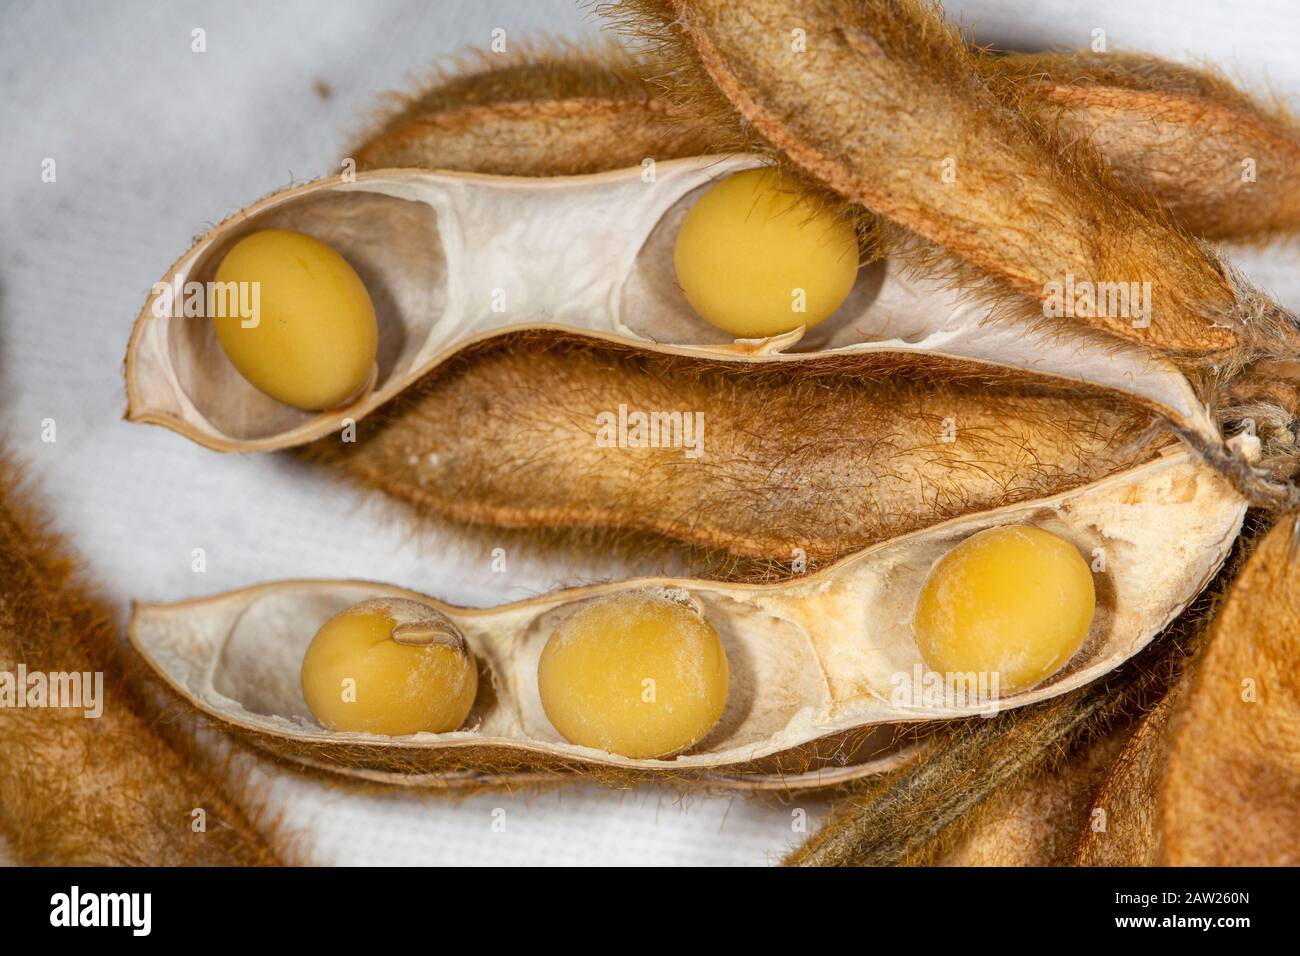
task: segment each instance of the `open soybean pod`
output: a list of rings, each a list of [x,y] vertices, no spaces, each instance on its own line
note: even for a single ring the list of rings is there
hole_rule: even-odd
[[[810,788],[880,771],[915,756],[916,750],[881,746],[901,724],[963,716],[1031,703],[1069,690],[1108,672],[1151,640],[1192,600],[1219,567],[1239,531],[1247,504],[1235,490],[1183,448],[1145,465],[1063,495],[967,516],[890,540],[804,579],[769,585],[727,584],[685,579],[648,579],[570,590],[490,609],[460,609],[399,588],[353,581],[290,581],[172,604],[136,604],[129,627],[131,642],[170,685],[197,707],[279,756],[344,774],[418,786],[481,785],[489,772],[505,781],[570,770],[612,780],[648,775],[676,776],[717,786]],[[538,691],[538,663],[549,636],[570,616],[604,597],[648,591],[671,595],[694,606],[720,637],[731,670],[730,694],[717,726],[688,752],[669,759],[634,759],[566,742],[548,722]],[[1099,598],[1085,641],[1064,666],[1041,683],[991,700],[927,695],[913,678],[925,669],[911,626],[914,605],[935,562],[978,531],[1015,524],[1034,525],[1072,544],[1090,564]],[[417,600],[446,615],[484,669],[477,703],[462,731],[396,737],[330,732],[315,721],[303,698],[298,670],[316,628],[346,606],[381,597]],[[863,744],[858,761],[844,764],[844,752],[825,754],[825,741],[838,737]]]
[[[979,60],[933,2],[922,0],[860,4],[711,0],[629,0],[602,8],[626,19],[626,31],[672,65],[663,84],[670,95],[730,131],[730,143],[764,152],[881,217],[888,249],[923,268],[956,270],[969,287],[991,291],[1003,316],[1056,325],[1062,337],[1105,337],[1128,343],[1200,376],[1229,376],[1256,357],[1294,359],[1300,339],[1295,318],[1260,294],[1208,249],[1174,224],[1147,195],[1124,194],[1097,150],[1017,113],[981,75]],[[1139,322],[1128,310],[1074,300],[1077,308],[1058,309],[1060,292],[1080,280],[1090,288],[1135,282],[1150,291],[1149,310]],[[1261,502],[1285,506],[1294,495],[1274,476],[1257,475],[1202,436],[1183,432],[1209,458],[1220,461]],[[1202,396],[1213,403],[1215,384]]]
[[[671,256],[680,222],[711,182],[760,163],[743,157],[685,159],[660,164],[651,182],[639,168],[581,177],[520,178],[398,169],[364,174],[352,182],[328,180],[276,194],[236,215],[204,237],[168,271],[138,317],[127,352],[128,419],[163,424],[219,451],[261,451],[302,444],[361,418],[469,344],[522,329],[574,334],[659,352],[737,364],[779,362],[788,368],[829,356],[897,356],[900,360],[955,359],[981,366],[1018,369],[1128,395],[1169,419],[1179,431],[1217,449],[1224,439],[1178,367],[1131,346],[1087,339],[1065,342],[1049,330],[1014,322],[985,324],[988,309],[963,300],[940,283],[910,279],[899,262],[878,262],[864,268],[840,310],[814,329],[760,340],[735,340],[695,316],[674,280]],[[380,329],[375,387],[348,406],[315,414],[269,399],[243,379],[221,350],[209,321],[174,314],[181,299],[172,290],[207,286],[226,251],[248,234],[267,229],[291,229],[321,239],[350,261],[369,289]]]

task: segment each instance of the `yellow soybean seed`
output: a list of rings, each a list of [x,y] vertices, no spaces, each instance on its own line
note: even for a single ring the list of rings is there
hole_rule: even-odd
[[[369,379],[377,354],[378,328],[373,303],[361,279],[345,259],[326,244],[305,234],[270,228],[244,237],[227,252],[214,275],[216,283],[249,283],[246,300],[256,304],[256,314],[250,317],[231,315],[213,317],[216,333],[224,352],[241,375],[257,389],[280,402],[310,411],[340,406],[360,393]]]
[[[1000,694],[1032,687],[1063,667],[1085,641],[1097,604],[1091,570],[1074,544],[1056,535],[1032,526],[1016,525],[984,530],[964,540],[934,565],[918,597],[913,620],[914,632],[922,658],[932,672],[997,674]]]
[[[478,678],[474,659],[454,625],[436,610],[407,599],[376,599],[350,607],[327,621],[317,632],[304,657],[301,675],[302,690],[310,711],[328,730],[400,736],[422,732],[439,733],[456,730],[465,720],[475,700]]]
[[[544,709],[554,728],[569,742],[635,758],[663,757],[685,749],[702,739],[721,717],[727,699],[728,669],[725,652],[716,631],[692,608],[655,593],[637,592],[600,599],[574,612],[557,627],[544,648],[538,667],[539,692]]]
[[[853,226],[813,203],[794,179],[769,170],[747,170],[723,180],[706,192],[687,213],[677,237],[673,258],[678,282],[692,308],[709,323],[739,338],[761,338],[819,324],[838,308],[854,286],[858,265],[858,248]]]

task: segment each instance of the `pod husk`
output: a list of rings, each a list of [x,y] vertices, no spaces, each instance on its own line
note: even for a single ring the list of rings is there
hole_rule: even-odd
[[[1126,725],[1075,747],[1067,757],[1029,774],[1028,779],[977,808],[947,841],[949,848],[936,856],[939,866],[1062,866],[1071,863],[1078,829],[1091,808],[1095,792],[1132,729]]]
[[[451,67],[439,71],[414,94],[396,97],[351,153],[359,170],[416,167],[507,175],[557,176],[556,159],[563,163],[563,175],[580,175],[639,165],[646,159],[662,160],[711,153],[713,132],[679,113],[642,78],[643,66],[612,40],[583,50],[563,43],[525,44],[506,55],[480,53],[463,56]]]
[[[670,360],[576,340],[536,337],[510,340],[464,354],[361,422],[355,444],[326,439],[308,448],[309,457],[412,505],[420,515],[497,528],[604,531],[607,538],[643,533],[695,547],[705,564],[752,578],[789,573],[797,554],[808,568],[820,567],[872,544],[953,517],[1052,495],[1101,479],[1148,460],[1170,440],[1155,415],[1101,390],[1085,391],[1070,383],[960,362],[896,354],[822,361],[792,377],[783,369],[753,368],[738,373],[709,363]],[[598,445],[599,415],[622,405],[635,409],[681,409],[704,416],[703,456],[691,459],[681,448],[608,448]],[[474,422],[470,428],[447,428],[447,422]]]
[[[1066,139],[1084,139],[1096,148],[1128,194],[1149,194],[1174,221],[1196,236],[1215,241],[1260,242],[1294,234],[1300,225],[1300,129],[1282,102],[1261,101],[1242,92],[1217,69],[1191,67],[1147,55],[1118,52],[1099,54],[1086,51],[1071,53],[985,55],[979,66],[1002,100]],[[1254,161],[1253,178],[1242,165],[1246,160]]]
[[[1213,575],[1238,532],[1245,504],[1230,486],[1184,450],[1068,494],[958,519],[883,543],[820,573],[774,586],[652,579],[565,591],[493,609],[458,609],[400,589],[359,582],[286,582],[173,605],[136,605],[129,630],[134,646],[174,689],[200,709],[282,757],[372,777],[382,773],[417,780],[435,772],[527,772],[580,768],[617,779],[647,775],[706,778],[755,772],[754,761],[777,757],[785,774],[805,771],[792,765],[803,748],[827,737],[887,725],[959,717],[984,708],[894,698],[894,680],[921,663],[910,632],[911,605],[932,562],[963,538],[981,529],[1025,520],[1068,537],[1087,554],[1107,554],[1107,566],[1098,576],[1101,601],[1090,638],[1066,669],[1038,688],[1003,699],[999,707],[1017,707],[1066,692],[1111,670],[1162,629]],[[602,595],[643,588],[661,588],[697,601],[727,647],[733,677],[729,705],[719,725],[694,752],[668,760],[634,760],[567,744],[549,727],[535,693],[536,658],[552,629],[573,610]],[[343,607],[380,595],[422,600],[450,617],[489,672],[468,732],[395,738],[330,733],[315,724],[301,699],[298,674],[304,649],[319,624]],[[884,763],[867,761],[860,772],[878,771]]]
[[[1012,862],[1056,863],[1060,836],[1055,827],[1073,812],[1087,778],[1060,786],[1051,777],[1055,764],[1076,742],[1135,706],[1132,697],[1150,692],[1148,669],[1166,653],[1159,641],[1123,667],[1073,693],[994,718],[959,721],[936,732],[925,761],[864,781],[836,804],[821,828],[783,862],[791,866],[891,866],[993,861],[980,825],[998,823],[1050,841],[1047,846],[1024,847],[1003,855]],[[1047,800],[1053,819],[1026,823],[1015,820],[1019,803]]]
[[[1292,739],[1294,681],[1285,672],[1287,626],[1293,603],[1284,582],[1296,576],[1286,542],[1293,533],[1287,520],[1270,532],[1271,518],[1257,512],[1216,582],[1160,638],[1104,680],[991,722],[959,722],[938,729],[931,737],[926,761],[856,785],[820,831],[787,861],[799,865],[1156,865],[1172,863],[1169,843],[1182,848],[1186,866],[1293,859],[1297,761]],[[1236,652],[1248,646],[1249,666],[1237,652],[1232,670],[1267,676],[1271,706],[1259,711],[1239,699],[1240,673],[1214,685],[1218,693],[1202,697],[1202,724],[1186,723],[1181,740],[1189,770],[1171,787],[1171,719],[1204,682],[1201,675],[1228,627],[1242,627],[1239,612],[1248,606],[1253,638],[1235,642]],[[1281,619],[1269,617],[1279,606],[1268,600],[1282,582]],[[1242,582],[1253,599],[1243,604]],[[1219,781],[1238,782],[1224,792]]]
[[[1071,864],[1091,866],[1153,866],[1159,863],[1159,827],[1157,804],[1164,758],[1164,735],[1172,700],[1166,696],[1140,722],[1101,782],[1094,798],[1094,807],[1106,813],[1095,822],[1091,812],[1086,820],[1076,821],[1077,843],[1071,855]],[[1104,819],[1104,829],[1098,827]]]
[[[638,168],[582,177],[531,179],[397,169],[363,174],[353,182],[330,180],[288,190],[255,204],[210,232],[172,267],[141,310],[125,358],[129,419],[165,425],[217,451],[262,451],[294,446],[348,427],[469,346],[518,331],[538,331],[742,366],[784,364],[790,375],[805,374],[830,358],[860,358],[864,364],[954,359],[1030,372],[1127,394],[1206,447],[1223,443],[1217,427],[1179,370],[1138,350],[1059,342],[1046,332],[1009,325],[981,327],[982,311],[937,284],[913,279],[890,262],[861,269],[856,287],[836,314],[815,329],[762,340],[733,340],[697,319],[670,275],[674,232],[704,185],[735,170],[754,167],[754,158],[701,158],[660,163],[654,184],[646,185]],[[300,229],[328,242],[353,263],[371,291],[380,325],[378,369],[373,389],[344,408],[315,413],[291,409],[254,390],[225,358],[210,321],[168,312],[169,290],[184,284],[209,282],[226,249],[253,230],[270,227]],[[499,311],[497,292],[524,304]],[[556,208],[566,209],[566,220],[554,221]]]
[[[1106,828],[1084,827],[1074,861],[1086,865],[1164,865],[1183,866],[1296,865],[1300,860],[1300,686],[1293,667],[1300,647],[1300,562],[1296,561],[1299,523],[1293,514],[1269,532],[1232,586],[1185,681],[1143,720],[1102,786],[1095,805],[1105,811]]]
[[[1094,146],[1127,194],[1150,195],[1179,226],[1198,237],[1218,241],[1261,242],[1296,233],[1300,217],[1300,130],[1284,104],[1247,95],[1219,70],[1209,66],[1194,67],[1146,54],[1084,51],[1016,53],[977,48],[977,67],[995,94],[1029,120],[1065,138],[1085,140]],[[659,160],[721,151],[731,132],[707,125],[705,116],[679,111],[651,78],[664,72],[664,64],[639,62],[613,42],[593,50],[550,43],[534,44],[507,56],[470,53],[426,81],[417,92],[393,98],[352,152],[360,169],[417,167],[527,176],[576,175],[636,165],[649,156]],[[1256,160],[1258,177],[1252,182],[1242,176],[1242,159]],[[555,137],[555,128],[580,115],[582,125]]]
[[[93,866],[277,865],[295,857],[279,827],[260,810],[261,798],[229,765],[215,766],[190,733],[193,729],[178,713],[169,716],[164,729],[135,668],[139,662],[124,655],[113,613],[91,587],[20,484],[18,469],[0,452],[0,669],[13,674],[20,663],[32,674],[99,672],[104,679],[102,716],[88,719],[80,709],[0,707],[0,829],[7,853],[24,865]],[[206,829],[192,831],[194,809],[206,811]]]

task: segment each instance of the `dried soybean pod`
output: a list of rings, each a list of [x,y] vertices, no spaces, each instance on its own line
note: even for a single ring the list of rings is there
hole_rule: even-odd
[[[1105,865],[1156,863],[1178,866],[1293,865],[1300,861],[1300,685],[1293,666],[1300,648],[1300,562],[1296,561],[1300,521],[1292,514],[1267,534],[1232,586],[1207,635],[1203,650],[1176,692],[1145,723],[1112,772],[1098,804],[1107,811],[1108,832],[1085,831],[1078,850],[1078,862]]]
[[[924,762],[866,782],[837,803],[823,827],[784,862],[793,866],[930,865],[942,859],[943,853],[956,844],[988,798],[1013,791],[1027,778],[1034,778],[1064,748],[1133,706],[1133,698],[1150,692],[1150,679],[1145,672],[1163,652],[1166,644],[1157,642],[1116,672],[1077,691],[1022,710],[950,724],[938,731]]]
[[[1134,865],[1153,866],[1159,864],[1160,840],[1157,802],[1164,761],[1165,733],[1172,698],[1166,697],[1142,718],[1101,782],[1087,818],[1079,824],[1077,841],[1070,862],[1075,865],[1102,866]]]
[[[1281,103],[1266,103],[1247,95],[1216,70],[1194,68],[1143,54],[1075,52],[981,56],[980,68],[1002,100],[1047,127],[1059,127],[1060,136],[1090,141],[1128,192],[1148,192],[1181,227],[1210,240],[1260,241],[1300,230],[1300,129]]]
[[[647,158],[661,160],[711,152],[711,135],[706,127],[678,114],[641,79],[640,66],[613,41],[580,51],[560,44],[524,46],[511,53],[503,66],[501,56],[483,54],[463,59],[451,73],[440,73],[423,91],[404,98],[367,134],[353,153],[359,170],[412,166],[509,175],[574,175],[638,165]]]
[[[924,762],[869,781],[835,804],[831,815],[808,841],[784,861],[790,866],[876,866],[925,865],[935,862],[955,834],[992,794],[1004,792],[1041,768],[1055,749],[1098,718],[1110,705],[1105,685],[1114,681],[1110,678],[1028,709],[951,723],[938,731]]]
[[[462,355],[371,415],[354,444],[326,438],[310,446],[306,454],[366,486],[382,490],[425,515],[476,525],[612,536],[647,534],[701,548],[705,564],[720,564],[732,574],[761,578],[788,568],[797,546],[816,567],[870,544],[958,515],[1049,495],[1120,471],[1147,458],[1169,440],[1146,410],[1103,392],[938,358],[827,358],[797,370],[759,365],[736,369],[537,335],[498,343]],[[706,422],[699,457],[689,447],[611,448],[598,444],[601,416],[623,403],[637,409],[684,409]],[[447,429],[446,421],[472,421],[475,429]]]
[[[738,774],[771,776],[771,758],[815,786],[822,760],[807,748],[838,733],[897,736],[898,725],[950,717],[966,729],[965,753],[923,763],[926,780],[961,784],[956,801],[921,816],[921,832],[945,827],[962,804],[979,805],[989,781],[1011,784],[1059,746],[1059,734],[1092,724],[1114,696],[1116,667],[1159,634],[1170,617],[1193,600],[1233,546],[1245,515],[1245,500],[1187,449],[1173,449],[1156,460],[1064,494],[965,516],[883,542],[819,572],[776,584],[747,584],[658,577],[565,590],[490,608],[460,608],[423,594],[372,582],[313,580],[275,582],[175,604],[136,604],[127,630],[134,647],[189,703],[277,756],[345,774],[413,786],[442,786],[441,774],[577,771],[611,779],[675,777],[716,784]],[[1050,528],[1088,552],[1104,544],[1113,558],[1099,591],[1108,595],[1084,650],[1063,671],[1036,687],[997,698],[997,706],[1016,709],[1090,688],[1087,705],[1043,715],[1028,732],[1006,712],[988,721],[989,701],[898,692],[898,673],[924,667],[907,618],[933,562],[964,540],[987,529],[1025,522]],[[670,758],[631,757],[567,741],[548,704],[541,664],[555,629],[599,602],[648,590],[678,596],[696,606],[720,640],[734,674],[720,720],[689,753]],[[397,737],[335,733],[312,718],[298,681],[304,653],[317,625],[344,607],[379,597],[404,598],[438,610],[450,620],[489,675],[469,721],[457,732]],[[873,755],[851,769],[867,773],[897,765],[908,753],[882,752],[866,740]],[[985,728],[1000,728],[1026,745],[1007,755],[986,745],[1005,743]]]
[[[1149,327],[1101,308],[1070,320],[1077,329],[1102,332],[1169,356],[1188,366],[1241,362],[1257,340],[1295,341],[1291,319],[1227,273],[1214,256],[1169,222],[1150,201],[1123,200],[1097,152],[1031,124],[1000,102],[979,74],[975,57],[934,3],[918,0],[879,4],[718,0],[632,0],[605,8],[629,21],[626,28],[678,67],[665,86],[721,126],[730,121],[737,145],[765,146],[809,175],[903,229],[891,252],[932,267],[949,255],[996,299],[1005,314],[1037,319],[1071,277],[1097,282],[1151,282]],[[795,29],[802,30],[807,42],[792,44]]]
[[[1283,106],[1258,102],[1213,69],[1197,69],[1149,55],[1084,52],[980,55],[978,67],[1004,102],[1047,126],[1060,123],[1068,138],[1090,139],[1119,181],[1130,191],[1149,192],[1180,226],[1205,239],[1261,240],[1300,229],[1300,132]],[[481,55],[464,58],[452,71],[441,72],[415,95],[398,96],[353,152],[360,170],[412,166],[515,175],[571,175],[714,151],[720,134],[696,117],[676,109],[643,78],[657,72],[633,61],[621,47],[611,44],[581,52],[562,46],[535,46],[510,54],[507,65]],[[1259,176],[1250,180],[1242,163],[1253,158]]]
[[[20,664],[30,673],[103,673],[102,716],[89,719],[82,709],[44,707],[0,708],[0,829],[12,854],[22,863],[69,866],[102,865],[279,865],[285,858],[283,849],[257,828],[244,810],[249,795],[215,776],[198,752],[179,749],[179,738],[170,742],[150,720],[136,687],[125,678],[127,667],[111,610],[89,591],[60,541],[43,528],[43,522],[24,493],[17,490],[18,470],[0,455],[0,669],[13,672]],[[198,808],[207,815],[204,830],[192,830]]]
[[[1125,725],[1094,740],[1085,741],[1056,766],[1045,768],[1008,792],[994,797],[972,814],[972,819],[946,842],[952,844],[936,858],[943,866],[1054,866],[1070,864],[1079,823],[1091,810],[1094,794],[1132,729]]]
[[[1300,132],[1283,105],[1257,101],[1213,68],[1195,68],[1146,54],[1082,52],[980,55],[979,69],[1002,99],[1044,125],[1060,124],[1067,139],[1090,139],[1124,187],[1151,194],[1181,226],[1199,237],[1218,240],[1262,240],[1300,228]],[[396,97],[353,152],[360,169],[415,166],[518,175],[582,174],[657,159],[712,152],[721,138],[699,118],[674,108],[646,79],[658,71],[633,61],[620,46],[610,43],[592,50],[576,50],[560,44],[534,45],[502,56],[467,55],[452,70],[440,72],[417,93]],[[1243,175],[1245,158],[1255,159],[1258,176],[1253,182]]]

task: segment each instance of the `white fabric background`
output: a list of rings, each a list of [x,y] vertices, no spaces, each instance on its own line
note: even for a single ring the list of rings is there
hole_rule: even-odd
[[[283,455],[240,457],[210,453],[163,429],[123,423],[121,361],[131,322],[152,284],[197,233],[266,192],[331,171],[380,92],[406,85],[462,47],[488,44],[493,28],[504,28],[511,43],[543,33],[581,39],[597,35],[599,20],[567,0],[334,0],[330,2],[4,2],[0,16],[0,429],[42,486],[47,507],[124,613],[130,599],[174,600],[282,577],[355,577],[396,582],[463,604],[492,604],[621,571],[598,554],[581,567],[560,567],[512,552],[507,575],[492,574],[481,551],[398,527],[375,504]],[[790,806],[774,801],[695,797],[647,787],[634,793],[578,787],[537,795],[491,795],[455,802],[404,795],[360,797],[287,773],[274,775],[275,800],[308,835],[319,862],[358,864],[765,864],[794,844]],[[1300,8],[1284,0],[1227,5],[1201,0],[1012,3],[975,0],[949,4],[981,41],[1029,49],[1086,45],[1094,28],[1105,29],[1111,46],[1217,62],[1254,87],[1300,94]],[[1299,250],[1289,248],[1239,257],[1253,277],[1293,307],[1300,306]],[[192,574],[189,555],[196,546],[207,550],[208,573]],[[193,28],[207,30],[207,53],[190,52]],[[45,157],[57,160],[58,183],[40,181]],[[41,442],[42,420],[57,421],[57,442]],[[495,808],[506,810],[505,832],[491,830]],[[317,80],[333,89],[326,99],[313,90]],[[822,805],[805,801],[814,820]]]

